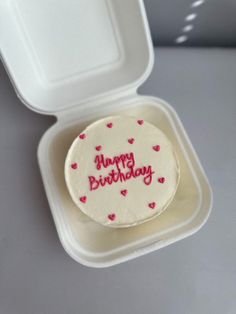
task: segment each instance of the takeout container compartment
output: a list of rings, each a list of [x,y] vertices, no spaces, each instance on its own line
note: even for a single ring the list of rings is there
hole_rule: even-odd
[[[153,52],[144,9],[142,1],[130,0],[125,2],[117,0],[110,1],[64,0],[55,8],[50,1],[13,0],[0,4],[0,18],[3,28],[10,30],[2,35],[1,56],[17,93],[24,103],[33,110],[46,114],[53,114],[57,116],[57,121],[45,134],[39,143],[38,158],[44,184],[52,213],[61,243],[70,256],[82,264],[93,267],[107,267],[153,251],[191,235],[203,225],[209,216],[212,200],[211,190],[208,181],[195,152],[176,113],[170,105],[163,100],[157,98],[137,95],[137,89],[150,73],[153,62]],[[101,226],[82,213],[74,204],[67,190],[64,178],[64,162],[69,147],[76,136],[90,123],[100,118],[116,114],[134,116],[145,120],[157,126],[169,137],[177,152],[180,163],[181,178],[180,183],[173,201],[164,213],[152,220],[134,227],[118,229]],[[14,39],[14,50],[11,45]]]
[[[62,243],[67,252],[76,260],[89,266],[102,267],[112,265],[141,255],[160,248],[185,237],[197,231],[207,219],[211,201],[209,187],[204,174],[190,143],[186,137],[182,126],[176,114],[167,103],[155,98],[137,96],[118,101],[114,110],[114,101],[103,104],[103,110],[93,110],[82,112],[76,116],[63,119],[46,132],[40,144],[39,151],[39,160],[49,201]],[[118,229],[101,226],[79,211],[73,202],[66,187],[64,177],[64,163],[67,152],[74,138],[89,124],[99,118],[116,114],[134,116],[141,118],[159,127],[169,137],[176,149],[180,163],[181,175],[179,186],[173,201],[166,211],[156,218],[148,222],[134,227]]]

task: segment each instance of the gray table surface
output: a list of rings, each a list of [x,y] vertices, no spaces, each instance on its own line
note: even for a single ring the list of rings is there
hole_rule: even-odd
[[[0,69],[0,223],[0,314],[63,314],[68,313],[93,314],[148,313],[169,314],[236,314],[236,308],[236,140],[236,50],[210,49],[159,48],[156,52],[156,63],[151,76],[140,90],[141,93],[159,96],[170,102],[177,111],[197,151],[214,190],[214,204],[212,213],[208,222],[197,234],[170,246],[135,260],[106,269],[93,269],[82,266],[74,261],[65,253],[58,239],[45,194],[37,163],[36,155],[37,145],[42,135],[54,121],[53,117],[39,115],[26,108],[17,98],[2,65]]]

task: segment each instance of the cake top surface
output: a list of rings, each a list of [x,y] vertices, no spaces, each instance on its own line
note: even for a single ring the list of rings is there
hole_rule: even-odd
[[[139,224],[156,216],[164,211],[173,198],[179,181],[179,167],[175,152],[171,143],[163,132],[153,125],[141,119],[124,116],[112,116],[97,121],[88,126],[73,142],[66,157],[65,168],[65,177],[68,189],[74,202],[84,213],[97,222],[112,227],[125,227]]]

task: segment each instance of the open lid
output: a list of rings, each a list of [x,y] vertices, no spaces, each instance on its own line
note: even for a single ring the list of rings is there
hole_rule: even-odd
[[[142,0],[129,0],[125,1],[115,0],[62,0],[58,1],[40,0],[8,0],[0,2],[0,45],[2,58],[19,95],[30,108],[41,113],[54,113],[68,109],[94,97],[138,87],[150,73],[153,63],[153,54],[151,41]]]

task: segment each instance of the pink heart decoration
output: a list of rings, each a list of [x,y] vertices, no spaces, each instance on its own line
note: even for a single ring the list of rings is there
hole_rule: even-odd
[[[147,205],[152,209],[154,209],[156,207],[156,203],[154,202],[150,203]]]
[[[78,164],[76,163],[72,163],[71,166],[72,169],[76,170],[78,168]]]
[[[80,200],[82,203],[86,203],[87,199],[87,197],[86,196],[82,196],[81,198],[80,196]]]
[[[132,138],[128,139],[128,142],[131,144],[133,144],[135,140],[133,139],[135,138]]]
[[[116,219],[116,215],[113,213],[111,214],[109,214],[108,217],[109,220],[114,221]]]
[[[113,122],[112,124],[111,122],[107,124],[108,129],[109,128],[112,128],[113,126]]]
[[[121,190],[121,192],[120,193],[124,196],[126,196],[128,192],[126,189],[125,190]]]
[[[164,177],[160,177],[159,179],[158,177],[158,182],[162,184],[165,182],[165,178]]]
[[[100,151],[102,148],[102,146],[100,145],[95,147],[97,151]]]
[[[153,146],[153,150],[158,151],[160,151],[160,145],[155,145],[157,146]]]
[[[82,134],[79,135],[80,140],[81,139],[85,139],[86,137],[86,135],[82,133]]]
[[[137,122],[140,126],[141,125],[144,123],[144,120],[137,120]]]

